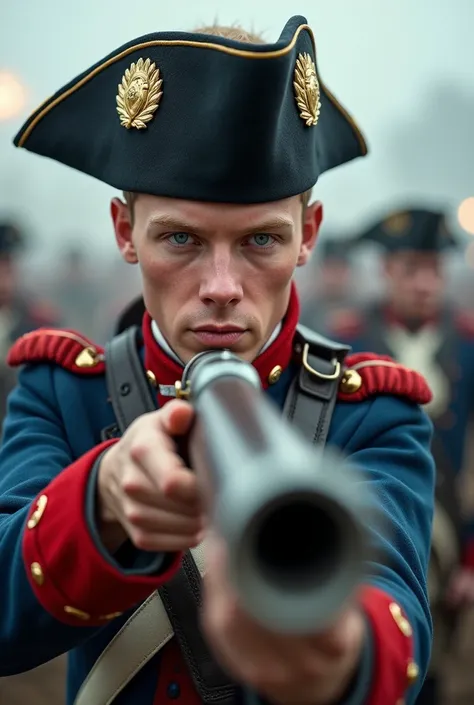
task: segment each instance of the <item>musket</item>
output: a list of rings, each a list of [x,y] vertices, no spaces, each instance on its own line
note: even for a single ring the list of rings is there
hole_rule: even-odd
[[[186,366],[181,382],[182,393],[195,408],[195,420],[187,440],[188,463],[198,476],[212,527],[226,543],[229,578],[244,609],[267,628],[280,633],[302,633],[322,629],[331,623],[357,589],[369,551],[364,523],[367,519],[368,498],[359,469],[333,450],[316,448],[284,419],[276,405],[263,393],[259,377],[254,367],[225,349],[197,354]]]

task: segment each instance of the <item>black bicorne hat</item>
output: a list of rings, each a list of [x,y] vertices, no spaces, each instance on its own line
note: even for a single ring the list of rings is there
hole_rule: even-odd
[[[121,190],[194,200],[237,203],[269,202],[302,193],[314,186],[321,174],[367,153],[366,142],[354,121],[324,85],[318,73],[314,36],[304,17],[296,16],[289,20],[276,43],[256,45],[203,34],[179,32],[158,32],[134,39],[102,59],[52,96],[32,114],[15,138],[15,145],[62,163]]]
[[[459,244],[448,226],[443,212],[417,208],[408,208],[393,212],[382,220],[375,223],[361,233],[358,239],[359,243],[370,242],[378,244],[388,253],[404,251],[435,252],[441,252],[455,247]]]

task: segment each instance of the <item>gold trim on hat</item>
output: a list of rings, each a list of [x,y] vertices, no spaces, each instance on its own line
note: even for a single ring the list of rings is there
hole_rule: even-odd
[[[116,56],[110,58],[102,64],[96,67],[61,95],[57,97],[48,104],[42,103],[36,116],[32,119],[34,113],[30,116],[31,122],[18,140],[18,147],[23,147],[38,123],[54,108],[104,70],[136,51],[142,51],[157,46],[168,46],[200,48],[218,51],[229,55],[258,60],[278,58],[288,55],[294,47],[300,34],[304,31],[308,32],[316,56],[316,51],[314,35],[308,24],[302,24],[297,29],[290,43],[284,48],[267,52],[240,49],[210,42],[201,42],[193,40],[153,40],[129,47]],[[320,86],[336,108],[352,127],[357,137],[363,155],[367,154],[367,143],[360,129],[352,117],[325,86],[320,79]]]

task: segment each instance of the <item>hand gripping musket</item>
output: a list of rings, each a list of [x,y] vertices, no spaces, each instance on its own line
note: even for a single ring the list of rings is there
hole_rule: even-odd
[[[254,367],[225,350],[204,352],[194,357],[184,370],[180,395],[192,403],[197,414],[188,438],[187,460],[200,479],[211,524],[227,545],[229,577],[245,610],[273,632],[302,633],[322,629],[332,621],[356,589],[361,578],[368,553],[367,539],[361,517],[367,522],[368,498],[358,469],[333,451],[316,449],[284,420],[276,406],[262,393],[260,380]]]

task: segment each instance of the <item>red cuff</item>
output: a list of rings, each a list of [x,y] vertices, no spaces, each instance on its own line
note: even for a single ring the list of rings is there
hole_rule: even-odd
[[[33,503],[24,532],[23,541],[23,559],[30,584],[39,602],[55,618],[67,624],[90,626],[102,625],[145,599],[156,589],[171,578],[181,564],[181,554],[176,554],[176,559],[167,571],[157,576],[127,575],[119,571],[102,556],[96,547],[88,529],[85,513],[87,483],[94,463],[104,450],[118,440],[112,439],[98,445],[60,473]]]
[[[395,705],[403,700],[407,690],[418,677],[418,668],[413,659],[414,651],[412,632],[412,628],[401,608],[391,596],[374,587],[368,586],[363,588],[361,596],[361,603],[370,622],[373,634],[374,648],[373,679],[367,705]]]
[[[467,542],[463,549],[462,564],[464,568],[474,569],[474,539],[470,538]]]

